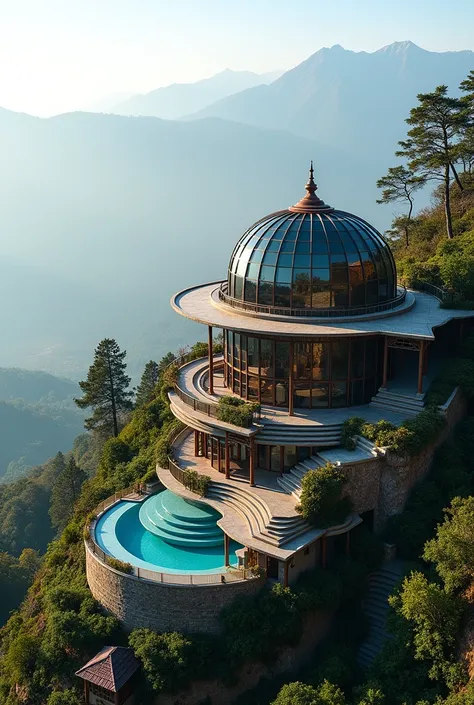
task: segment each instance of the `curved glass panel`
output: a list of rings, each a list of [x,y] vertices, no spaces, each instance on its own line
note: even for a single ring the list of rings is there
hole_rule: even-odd
[[[239,300],[263,305],[299,309],[312,309],[362,307],[388,301],[396,297],[396,271],[394,261],[388,245],[374,228],[356,216],[342,211],[331,211],[312,214],[283,211],[260,221],[243,236],[235,248],[229,266],[229,294]]]
[[[225,371],[224,378],[228,388],[238,395],[250,400],[258,400],[267,405],[289,408],[290,392],[293,397],[294,408],[335,408],[368,403],[381,383],[382,361],[382,347],[377,336],[350,338],[340,338],[329,340],[285,341],[253,337],[228,331],[224,335],[225,347]]]

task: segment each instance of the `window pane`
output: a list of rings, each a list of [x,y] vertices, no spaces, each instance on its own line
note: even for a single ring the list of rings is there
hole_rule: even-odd
[[[250,374],[254,374],[258,375],[259,371],[259,363],[258,344],[258,340],[252,337],[248,337],[248,370]]]
[[[271,462],[270,467],[271,471],[276,472],[281,472],[282,468],[280,462],[280,446],[271,446]]]
[[[288,394],[289,386],[287,380],[277,380],[275,387],[275,401],[277,406],[281,406],[288,407]]]
[[[275,375],[277,378],[281,378],[286,379],[289,377],[289,343],[282,342],[284,343],[276,342],[276,354],[275,367],[276,365]]]
[[[294,364],[293,377],[296,379],[309,379],[311,375],[311,343],[294,343]]]
[[[347,379],[348,374],[349,345],[348,341],[341,340],[332,342],[332,373],[331,375],[332,379]]]
[[[351,378],[363,377],[364,375],[365,342],[362,338],[358,340],[353,340],[351,344]]]
[[[272,381],[266,380],[260,380],[261,388],[261,403],[272,405],[273,403],[273,395],[274,385]]]
[[[311,308],[310,274],[310,269],[293,269],[293,307],[298,308]]]
[[[234,289],[234,297],[238,299],[242,299],[243,289],[243,277],[239,276],[235,276]]]
[[[273,354],[273,342],[270,340],[261,339],[260,344],[260,367],[261,375],[267,377],[274,377]]]
[[[260,281],[258,292],[258,303],[264,305],[273,305],[273,294],[274,286],[272,283],[264,282]]]
[[[245,290],[244,297],[245,301],[253,303],[257,302],[256,301],[256,292],[257,290],[255,281],[249,280],[247,279],[245,283]]]
[[[297,462],[297,453],[296,446],[285,446],[284,451],[284,468],[285,470],[289,469],[294,466]]]
[[[312,345],[313,351],[313,366],[312,373],[313,379],[320,380],[329,380],[329,347],[327,343],[315,343]]]
[[[294,389],[294,408],[310,408],[311,402],[311,395],[310,386],[311,386],[309,381],[302,382],[295,382]]]
[[[347,395],[346,384],[345,380],[344,382],[340,381],[341,382],[333,382],[331,385],[331,407],[343,407],[347,406],[347,401],[346,397]]]
[[[329,403],[329,385],[320,383],[313,383],[312,388],[312,408],[324,408],[328,407]]]
[[[258,393],[259,381],[257,377],[249,377],[248,380],[248,395],[249,399],[256,400],[258,399]]]

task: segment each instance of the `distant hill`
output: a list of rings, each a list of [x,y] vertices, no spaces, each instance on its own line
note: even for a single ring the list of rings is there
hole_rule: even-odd
[[[124,115],[136,115],[154,116],[169,119],[177,119],[189,113],[197,111],[224,97],[255,86],[269,83],[277,78],[282,72],[274,72],[263,74],[258,74],[248,71],[234,71],[227,69],[209,78],[192,83],[177,83],[151,91],[145,94],[135,95],[115,105],[109,112]]]
[[[338,45],[322,49],[269,85],[253,87],[234,95],[224,98],[191,116],[193,118],[216,117],[269,128],[284,129],[358,155],[365,155],[368,151],[379,155],[381,162],[393,153],[397,141],[405,136],[404,120],[416,102],[416,94],[433,90],[436,86],[446,82],[453,91],[474,66],[474,51],[429,52],[407,41],[394,43],[372,53],[348,51]]]
[[[69,451],[74,440],[83,430],[83,414],[75,405],[73,399],[80,391],[77,383],[41,372],[0,368],[0,427],[2,431],[2,441],[0,445],[0,481],[11,481],[25,474],[31,467],[44,462],[60,450],[64,452]]]
[[[268,130],[216,119],[182,122],[78,112],[44,120],[0,110],[0,191],[3,197],[0,212],[0,328],[0,366],[42,370],[81,380],[92,360],[94,348],[103,337],[115,337],[128,352],[129,369],[136,383],[146,362],[206,335],[204,329],[177,316],[169,306],[169,297],[179,288],[225,276],[232,247],[246,228],[263,215],[296,202],[303,195],[309,159],[314,157],[321,196],[330,203],[355,211],[383,226],[383,211],[375,205],[374,168],[365,160],[355,160],[337,149],[281,131]]]

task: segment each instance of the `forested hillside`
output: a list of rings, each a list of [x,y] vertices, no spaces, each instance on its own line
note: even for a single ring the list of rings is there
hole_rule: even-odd
[[[2,430],[2,442],[0,446],[0,482],[10,482],[25,474],[34,466],[44,462],[60,450],[65,452],[70,449],[75,437],[83,430],[83,415],[74,403],[74,397],[79,391],[78,385],[70,380],[55,377],[47,373],[17,369],[0,368],[0,423]]]

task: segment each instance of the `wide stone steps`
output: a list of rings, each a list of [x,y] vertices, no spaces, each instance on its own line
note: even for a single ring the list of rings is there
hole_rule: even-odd
[[[380,389],[372,399],[369,405],[374,408],[382,409],[405,415],[405,417],[414,416],[424,409],[424,401],[422,398],[418,399],[413,395],[407,395]]]
[[[278,484],[289,494],[290,494],[298,501],[300,500],[302,485],[302,480],[305,474],[310,470],[316,469],[319,467],[323,467],[326,463],[323,458],[322,458],[316,454],[305,460],[298,462],[288,473],[284,473],[281,477],[277,479]]]
[[[377,457],[378,453],[377,454],[376,446],[369,440],[361,436],[356,436],[356,447],[366,452],[370,453],[373,457]]]
[[[268,444],[273,444],[278,441],[278,445],[298,445],[302,446],[307,445],[326,447],[339,445],[342,428],[341,424],[323,425],[310,424],[300,425],[293,425],[263,421],[263,428],[259,431],[257,435],[259,443]]]
[[[359,665],[364,669],[368,669],[382,648],[386,640],[391,638],[386,629],[386,623],[389,607],[388,599],[403,574],[403,565],[398,561],[392,561],[370,576],[368,583],[368,589],[363,601],[363,610],[369,621],[369,630],[367,638],[361,645],[357,657]]]
[[[288,541],[309,530],[310,526],[300,516],[286,517],[272,516],[264,502],[255,494],[231,485],[212,481],[208,491],[208,497],[231,506],[246,522],[253,537],[277,547],[284,545]]]

